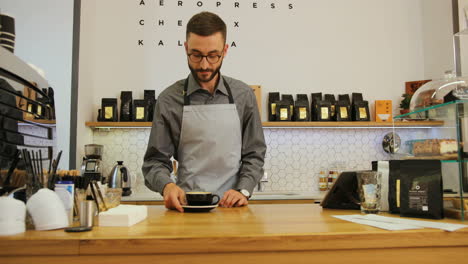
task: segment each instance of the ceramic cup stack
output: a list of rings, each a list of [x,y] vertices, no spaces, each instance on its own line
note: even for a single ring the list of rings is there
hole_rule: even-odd
[[[2,212],[0,215],[0,235],[4,236],[5,235],[13,235],[25,232],[25,225],[26,207],[23,202],[13,198],[9,197],[0,197],[0,212]]]
[[[46,188],[41,189],[33,195],[31,197],[27,202],[27,209],[31,216],[36,230],[47,230],[58,229],[68,227],[69,223],[68,218],[63,203],[59,197],[55,192],[50,190]]]
[[[15,20],[12,16],[5,14],[0,14],[0,46],[1,46],[7,49],[12,52],[14,52],[15,40]]]

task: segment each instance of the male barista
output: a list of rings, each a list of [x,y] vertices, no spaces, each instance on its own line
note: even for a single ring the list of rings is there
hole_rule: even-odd
[[[166,208],[173,209],[183,212],[182,205],[186,204],[185,191],[207,191],[215,193],[221,197],[220,206],[233,207],[247,205],[254,188],[262,176],[266,148],[263,131],[255,96],[251,88],[241,81],[221,75],[220,70],[228,49],[226,42],[226,25],[220,17],[210,12],[203,12],[193,16],[187,24],[185,48],[188,64],[191,74],[185,79],[178,81],[164,90],[159,96],[155,108],[154,120],[142,169],[145,177],[145,185],[163,195]],[[170,178],[172,167],[170,159],[172,155],[179,163],[177,182],[173,182]]]

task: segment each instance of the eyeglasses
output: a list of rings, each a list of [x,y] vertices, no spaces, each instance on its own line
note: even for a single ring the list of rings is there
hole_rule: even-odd
[[[192,62],[197,63],[201,62],[205,57],[209,64],[214,64],[218,62],[222,56],[223,55],[212,54],[206,55],[202,55],[198,53],[190,53],[192,54],[187,54],[187,55]]]

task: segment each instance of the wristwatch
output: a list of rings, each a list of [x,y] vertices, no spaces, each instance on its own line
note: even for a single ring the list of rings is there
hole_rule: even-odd
[[[252,196],[251,195],[250,192],[245,189],[239,189],[236,191],[238,191],[248,199]]]

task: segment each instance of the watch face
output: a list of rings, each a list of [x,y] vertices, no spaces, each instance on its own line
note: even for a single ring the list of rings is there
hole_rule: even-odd
[[[246,190],[243,189],[239,191],[245,196],[248,197],[250,196],[250,193]]]

